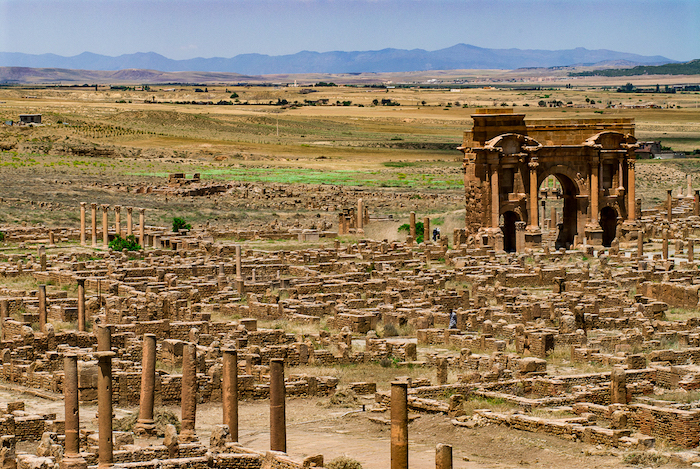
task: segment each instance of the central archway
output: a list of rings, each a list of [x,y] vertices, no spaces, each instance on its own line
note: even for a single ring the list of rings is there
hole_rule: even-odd
[[[516,252],[517,248],[516,237],[516,229],[515,222],[520,221],[520,217],[515,211],[507,211],[502,214],[503,220],[501,227],[504,238],[504,250],[507,252]]]
[[[548,179],[552,176],[556,179],[557,183],[554,187],[557,201],[552,204],[556,209],[558,221],[556,228],[557,230],[554,244],[556,249],[563,248],[569,249],[574,245],[575,237],[578,232],[578,222],[579,210],[577,198],[579,191],[578,187],[571,177],[563,173],[561,167],[554,167],[540,176],[540,186],[538,192],[541,195],[543,188],[551,192],[551,184],[547,183]]]

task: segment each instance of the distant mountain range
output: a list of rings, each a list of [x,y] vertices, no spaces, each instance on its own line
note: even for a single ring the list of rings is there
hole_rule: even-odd
[[[635,65],[658,65],[676,62],[663,56],[647,56],[601,49],[593,50],[582,48],[559,50],[488,49],[465,44],[458,45],[436,51],[391,49],[385,49],[376,51],[334,52],[318,52],[304,51],[289,55],[273,56],[258,54],[244,54],[229,58],[196,58],[184,60],[173,60],[153,52],[128,54],[113,57],[86,52],[72,57],[65,57],[53,54],[34,55],[21,53],[0,52],[0,66],[11,67],[52,68],[109,71],[132,69],[147,69],[168,72],[186,71],[235,73],[249,75],[296,73],[360,73],[403,72],[433,70],[479,69],[494,69],[541,68],[580,65],[593,65],[601,62],[622,61]]]
[[[649,75],[696,75],[700,74],[700,59],[696,59],[685,63],[671,63],[657,66],[643,65],[621,68],[611,68],[580,72],[575,72],[569,73],[569,76],[602,76],[615,77],[626,76]]]

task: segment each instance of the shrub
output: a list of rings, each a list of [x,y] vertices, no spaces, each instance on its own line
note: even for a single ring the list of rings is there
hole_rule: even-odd
[[[0,242],[5,240],[5,233],[0,231]]]
[[[424,239],[423,233],[424,231],[424,226],[423,222],[416,221],[416,236],[415,243],[422,243]],[[410,224],[402,224],[398,229],[399,233],[403,232],[410,233]]]
[[[117,251],[122,251],[125,249],[128,251],[137,251],[141,249],[141,247],[138,243],[134,235],[127,235],[125,239],[118,235],[116,235],[114,239],[110,241],[108,245],[112,250]]]
[[[346,456],[339,456],[326,464],[325,467],[328,469],[362,469],[362,465],[358,461],[353,459]]]
[[[398,329],[392,324],[385,324],[383,328],[382,335],[382,337],[395,337],[400,335]]]
[[[192,228],[190,224],[186,222],[184,218],[180,217],[176,217],[173,220],[172,232],[177,232],[181,229],[191,230]]]

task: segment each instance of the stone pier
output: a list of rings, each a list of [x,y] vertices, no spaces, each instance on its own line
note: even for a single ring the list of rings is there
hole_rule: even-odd
[[[153,418],[155,391],[155,375],[156,353],[156,334],[144,334],[143,342],[142,361],[142,372],[140,402],[139,413],[137,423],[134,428],[136,434],[142,436],[153,436],[155,433],[155,422]]]
[[[407,394],[408,382],[391,382],[391,389],[391,469],[408,469],[408,423],[407,400]]]
[[[611,393],[610,400],[611,404],[627,404],[626,370],[622,367],[614,366],[611,373]]]
[[[228,426],[232,441],[238,442],[238,380],[237,351],[233,349],[223,349],[222,389],[223,423]]]
[[[286,423],[285,400],[286,394],[284,376],[284,359],[278,358],[274,358],[270,360],[270,450],[276,451],[286,452]]]
[[[64,381],[63,385],[64,391],[65,413],[65,433],[64,456],[60,466],[61,469],[87,469],[87,464],[80,454],[80,431],[78,382],[77,355],[73,354],[67,354],[64,358]]]
[[[181,413],[182,431],[179,438],[180,443],[185,443],[192,442],[197,440],[195,429],[196,415],[196,402],[197,380],[196,373],[197,345],[191,342],[187,342],[184,347],[183,354],[182,380],[181,403]]]
[[[47,263],[46,250],[45,246],[41,245],[38,249],[38,253],[41,271],[44,272],[47,270]]]
[[[448,363],[447,358],[443,357],[438,357],[436,361],[437,377],[437,385],[443,385],[447,384],[448,378]]]

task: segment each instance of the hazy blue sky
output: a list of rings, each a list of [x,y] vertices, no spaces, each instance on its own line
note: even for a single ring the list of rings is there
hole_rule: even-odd
[[[242,53],[290,54],[305,50],[324,52],[334,50],[374,50],[389,48],[435,50],[462,43],[491,48],[560,49],[583,47],[590,49],[606,49],[650,55],[661,55],[678,60],[700,59],[700,0],[635,1],[629,0],[345,0],[174,0],[152,1],[118,0],[0,0],[0,51],[73,55],[86,51],[109,55],[153,51],[174,59],[201,57],[232,57]]]

